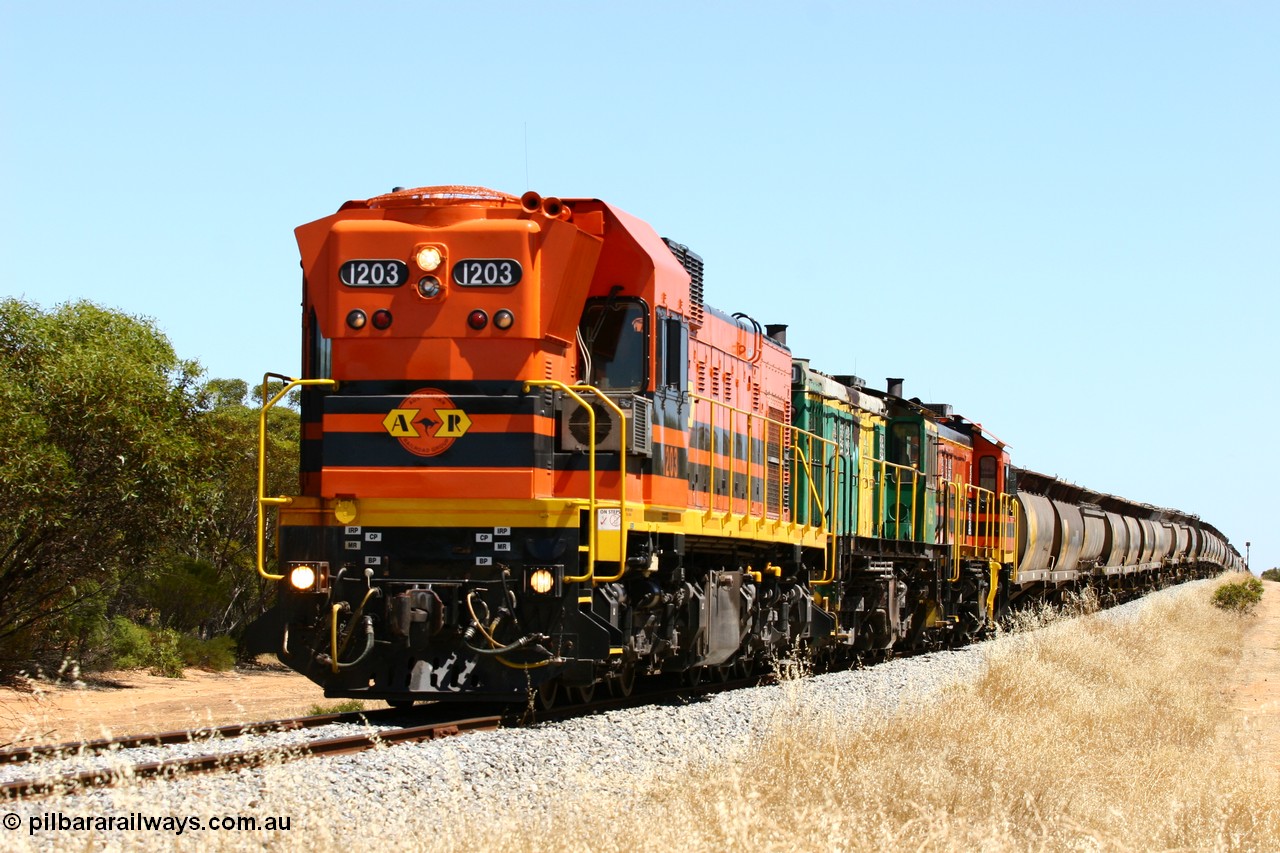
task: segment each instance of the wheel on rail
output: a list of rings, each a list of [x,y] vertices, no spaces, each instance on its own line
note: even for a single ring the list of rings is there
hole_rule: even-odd
[[[570,688],[570,694],[575,702],[585,705],[590,704],[594,699],[596,689],[596,685],[594,682],[588,685]]]
[[[557,704],[559,689],[559,682],[554,680],[544,682],[537,687],[536,692],[536,700],[538,708],[545,711],[553,709]]]
[[[628,698],[633,694],[636,680],[636,674],[633,666],[626,666],[609,681],[611,693],[620,698]]]

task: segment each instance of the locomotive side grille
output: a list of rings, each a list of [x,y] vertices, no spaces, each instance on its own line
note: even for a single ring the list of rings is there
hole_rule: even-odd
[[[635,397],[630,415],[631,434],[629,438],[628,450],[636,455],[647,456],[652,456],[652,436],[653,404],[651,400],[641,397]]]
[[[782,463],[785,455],[784,448],[784,431],[780,425],[784,413],[779,409],[770,407],[768,414],[769,420],[767,429],[766,450],[767,469],[766,474],[766,513],[771,517],[779,519],[782,507],[779,500],[780,485],[783,483],[784,475]],[[783,493],[782,500],[789,504],[789,493]]]
[[[703,259],[684,245],[666,238],[662,239],[691,277],[690,288],[690,299],[689,316],[691,328],[698,329],[704,324],[704,314]]]

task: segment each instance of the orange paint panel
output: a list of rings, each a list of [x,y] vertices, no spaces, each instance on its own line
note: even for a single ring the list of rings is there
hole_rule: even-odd
[[[439,497],[458,498],[523,499],[548,495],[550,483],[550,472],[525,468],[511,469],[436,468],[427,469],[375,467],[353,468],[324,468],[322,474],[322,497],[329,498],[343,496],[393,498],[424,498]]]
[[[684,430],[672,429],[659,424],[653,424],[653,433],[655,442],[669,446],[684,447],[687,443],[687,437],[688,433]]]

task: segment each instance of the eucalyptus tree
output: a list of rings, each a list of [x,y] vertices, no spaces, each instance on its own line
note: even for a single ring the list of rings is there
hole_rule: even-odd
[[[153,322],[84,302],[67,303],[46,313],[31,303],[11,298],[0,300],[0,523],[0,661],[12,662],[66,648],[75,633],[91,632],[113,596],[145,579],[155,554],[184,526],[195,504],[200,419],[199,366],[180,358]]]

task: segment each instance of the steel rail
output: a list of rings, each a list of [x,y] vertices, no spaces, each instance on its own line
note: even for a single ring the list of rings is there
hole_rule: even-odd
[[[177,744],[222,737],[238,737],[243,735],[308,729],[325,725],[379,720],[385,717],[402,717],[404,712],[389,708],[367,711],[305,716],[253,723],[237,724],[187,730],[179,730],[157,733],[9,748],[0,750],[0,765],[24,763],[39,757],[65,757],[120,749]]]
[[[109,786],[125,780],[244,769],[306,757],[356,753],[380,746],[437,739],[470,731],[498,729],[502,718],[494,716],[466,719],[314,741],[261,749],[143,763],[120,769],[97,769],[43,778],[17,780],[0,785],[0,800],[10,800],[54,793],[66,793],[85,788]]]

